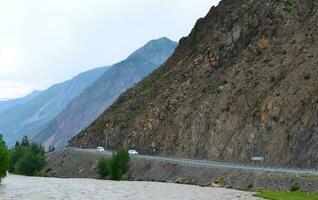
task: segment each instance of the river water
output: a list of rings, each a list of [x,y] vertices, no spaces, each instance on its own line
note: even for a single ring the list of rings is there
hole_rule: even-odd
[[[0,187],[0,200],[54,200],[71,199],[82,200],[86,199],[93,200],[101,200],[105,199],[110,200],[175,200],[179,199],[184,200],[257,200],[252,193],[240,191],[224,189],[220,188],[202,187],[186,185],[165,183],[145,182],[119,182],[89,179],[69,179],[53,178],[29,177],[13,175],[7,176]]]

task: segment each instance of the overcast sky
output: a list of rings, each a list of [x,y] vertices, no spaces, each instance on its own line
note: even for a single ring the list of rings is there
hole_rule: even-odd
[[[67,80],[79,73],[97,67],[110,65],[124,59],[132,52],[150,40],[165,36],[176,41],[190,32],[197,19],[205,16],[211,6],[216,5],[220,0],[0,0],[0,99],[19,97],[25,95],[35,89],[40,90],[44,89],[52,84]]]

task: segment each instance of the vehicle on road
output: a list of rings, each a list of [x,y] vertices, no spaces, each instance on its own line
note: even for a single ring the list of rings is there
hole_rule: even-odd
[[[98,147],[95,149],[99,152],[104,152],[106,150],[104,148],[99,146],[100,147]]]
[[[130,156],[138,156],[138,152],[135,150],[129,150],[128,152]]]

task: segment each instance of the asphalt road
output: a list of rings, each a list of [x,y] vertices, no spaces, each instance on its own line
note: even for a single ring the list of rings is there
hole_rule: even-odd
[[[140,159],[154,161],[161,161],[179,164],[184,164],[188,165],[201,166],[212,168],[231,169],[245,170],[250,171],[255,171],[270,172],[283,173],[300,174],[317,175],[318,177],[318,169],[312,169],[290,168],[273,167],[265,166],[261,166],[247,165],[231,163],[219,162],[215,162],[204,160],[185,159],[181,158],[165,157],[157,156],[137,155],[139,156],[134,156],[133,159]],[[80,151],[89,152],[99,154],[111,155],[113,153],[109,151],[102,152],[99,152],[95,149],[88,149],[72,148]]]

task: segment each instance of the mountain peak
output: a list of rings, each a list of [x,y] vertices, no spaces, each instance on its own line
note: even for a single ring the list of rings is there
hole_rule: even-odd
[[[71,101],[69,105],[58,115],[52,120],[33,134],[32,140],[43,144],[47,147],[52,145],[58,148],[64,147],[70,138],[74,136],[80,130],[87,127],[97,117],[110,105],[118,98],[120,94],[130,88],[158,67],[168,59],[174,51],[176,47],[176,43],[168,39],[162,39],[154,40],[149,42],[128,58],[112,66],[97,80],[77,97]]]
[[[169,39],[165,37],[163,37],[158,39],[152,40],[148,42],[130,55],[128,58],[140,57],[149,56],[156,56],[164,51],[170,51],[171,49],[175,49],[178,43]]]

